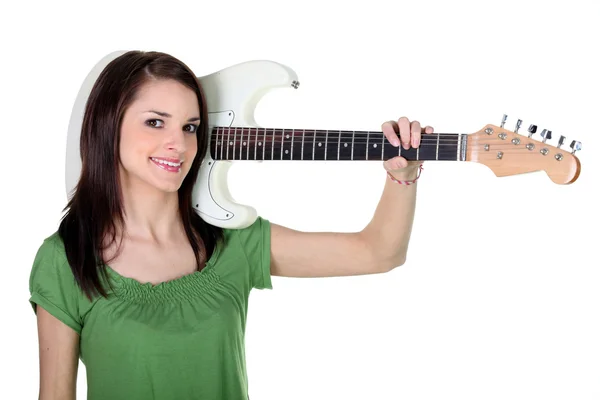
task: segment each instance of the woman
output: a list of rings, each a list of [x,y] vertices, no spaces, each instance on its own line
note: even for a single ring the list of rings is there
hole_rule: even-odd
[[[130,51],[111,62],[97,79],[87,102],[81,134],[82,172],[58,230],[43,241],[36,255],[30,278],[30,301],[37,316],[40,351],[40,399],[75,399],[78,358],[87,366],[88,399],[248,399],[244,338],[249,290],[271,288],[271,276],[304,277],[343,276],[386,272],[404,263],[414,215],[416,186],[420,163],[409,163],[401,156],[383,162],[389,177],[372,221],[359,233],[307,233],[285,228],[260,217],[245,229],[223,229],[205,223],[191,207],[192,189],[208,143],[207,112],[198,80],[186,65],[165,53]],[[404,118],[384,123],[382,129],[388,141],[407,148],[419,146],[422,132],[430,133],[434,130]]]

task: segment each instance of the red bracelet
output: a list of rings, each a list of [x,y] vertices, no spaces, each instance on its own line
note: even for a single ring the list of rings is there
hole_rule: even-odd
[[[391,175],[389,171],[387,173],[391,180],[400,184],[406,185],[410,185],[414,183],[419,179],[421,172],[423,168],[423,164],[422,163],[419,167],[418,173],[416,178],[413,180],[408,181],[398,180]]]

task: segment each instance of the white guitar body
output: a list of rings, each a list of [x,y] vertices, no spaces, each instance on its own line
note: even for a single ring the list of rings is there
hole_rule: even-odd
[[[257,104],[265,94],[274,89],[290,87],[297,88],[299,84],[297,75],[291,68],[275,62],[263,60],[241,63],[198,78],[205,93],[209,118],[209,136],[214,126],[227,127],[258,127],[254,115]],[[216,161],[211,158],[209,145],[195,184],[192,197],[196,212],[209,224],[225,228],[236,229],[244,228],[252,224],[257,219],[257,212],[253,207],[237,203],[232,197],[228,189],[227,176],[232,161],[222,160]],[[117,51],[106,56],[97,63],[84,80],[75,102],[68,129],[65,175],[67,196],[71,196],[73,190],[76,186],[81,172],[81,161],[79,152],[80,136],[85,106],[93,85],[106,65],[127,51]]]

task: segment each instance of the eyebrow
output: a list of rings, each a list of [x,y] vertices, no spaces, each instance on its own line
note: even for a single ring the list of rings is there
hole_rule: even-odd
[[[170,118],[173,116],[168,113],[154,110],[149,110],[145,112],[149,112],[157,114],[163,117]],[[189,118],[187,122],[191,122],[198,121],[201,119],[198,117]]]

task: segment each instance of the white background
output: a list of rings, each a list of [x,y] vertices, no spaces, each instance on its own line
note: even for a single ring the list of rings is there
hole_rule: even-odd
[[[437,132],[473,133],[508,114],[507,128],[523,118],[523,133],[531,123],[553,131],[552,145],[560,135],[583,142],[581,176],[573,185],[554,185],[543,172],[500,178],[485,166],[473,163],[427,162],[419,184],[415,223],[406,264],[388,274],[347,278],[299,279],[274,278],[274,291],[252,292],[247,333],[248,368],[251,399],[528,399],[600,399],[600,274],[598,264],[598,124],[600,5],[597,1],[373,1],[361,2],[305,1],[193,2],[173,1],[14,2],[3,5],[1,68],[2,135],[1,290],[2,345],[0,399],[37,399],[39,373],[36,320],[28,301],[28,280],[33,257],[42,240],[56,229],[66,200],[64,176],[67,128],[74,99],[85,76],[98,60],[114,50],[162,50],[185,61],[199,76],[251,59],[269,59],[291,66],[300,76],[299,90],[285,89],[268,94],[257,108],[257,122],[266,127],[379,130],[382,121],[407,116],[433,126]],[[381,162],[267,162],[232,166],[229,187],[238,202],[249,204],[273,222],[301,230],[347,232],[362,229],[371,218],[386,179]],[[85,399],[85,368],[80,364],[78,396]]]

